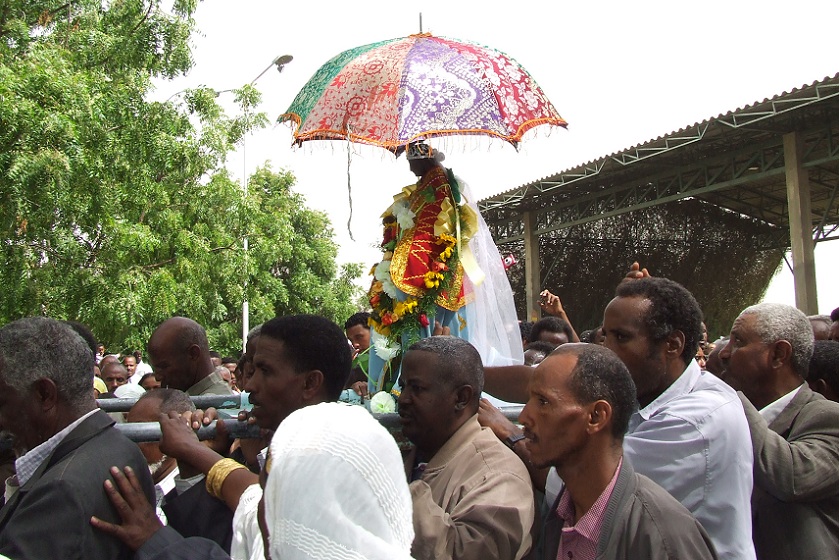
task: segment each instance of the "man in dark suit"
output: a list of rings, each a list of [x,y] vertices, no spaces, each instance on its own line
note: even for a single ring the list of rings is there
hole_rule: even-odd
[[[92,393],[94,356],[81,337],[68,326],[50,318],[34,317],[15,321],[0,329],[0,428],[12,436],[16,453],[17,490],[0,510],[0,554],[16,559],[126,559],[131,557],[131,550],[111,535],[93,530],[89,522],[92,515],[116,521],[116,513],[102,490],[103,481],[110,478],[109,468],[114,464],[128,464],[134,469],[147,496],[153,499],[154,493],[148,469],[138,447],[113,428],[114,421],[97,407]]]
[[[745,309],[734,322],[729,343],[720,355],[727,368],[729,384],[742,391],[741,397],[751,431],[754,453],[754,488],[752,501],[753,535],[758,560],[798,558],[835,560],[839,555],[839,404],[825,399],[807,386],[808,367],[813,350],[813,332],[805,315],[795,308],[781,304],[763,303]]]

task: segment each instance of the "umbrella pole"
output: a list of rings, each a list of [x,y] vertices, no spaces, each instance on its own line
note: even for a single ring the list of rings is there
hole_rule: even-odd
[[[351,189],[351,183],[350,170],[352,146],[350,139],[349,127],[348,129],[347,142],[347,181],[348,191],[349,211],[349,215],[347,225],[348,232],[351,240],[355,242],[351,229],[351,223],[353,211]]]

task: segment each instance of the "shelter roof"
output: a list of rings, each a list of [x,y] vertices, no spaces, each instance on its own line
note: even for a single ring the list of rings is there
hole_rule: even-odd
[[[522,219],[525,212],[535,211],[534,233],[539,234],[643,208],[689,198],[695,198],[788,230],[788,217],[784,152],[784,136],[796,131],[802,145],[802,161],[809,178],[812,222],[817,241],[838,237],[839,219],[839,79],[836,75],[679,129],[671,133],[523,185],[481,201],[479,205],[498,243],[521,239],[524,233]]]

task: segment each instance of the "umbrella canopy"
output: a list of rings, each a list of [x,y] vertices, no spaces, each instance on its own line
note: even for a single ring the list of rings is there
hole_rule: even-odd
[[[286,113],[280,116],[279,121],[293,121],[296,125],[294,137],[296,143],[314,139],[343,139],[395,150],[416,139],[455,134],[477,134],[499,137],[516,146],[526,131],[540,124],[567,125],[528,72],[510,57],[494,49],[467,42],[433,36],[426,33],[366,45],[342,52],[323,65],[299,92]]]

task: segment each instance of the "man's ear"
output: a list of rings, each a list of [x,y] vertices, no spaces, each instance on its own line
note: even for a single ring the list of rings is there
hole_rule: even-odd
[[[776,368],[780,367],[784,364],[788,364],[791,362],[792,348],[790,343],[785,340],[778,340],[772,344],[771,357],[772,367]]]
[[[610,429],[612,424],[613,410],[610,404],[604,400],[598,400],[591,404],[589,408],[589,416],[587,426],[587,432],[592,435],[605,429]]]
[[[812,391],[819,393],[824,395],[827,388],[828,387],[826,381],[823,379],[815,379],[817,380],[808,381],[808,385]]]
[[[680,330],[677,329],[672,331],[665,340],[667,347],[667,354],[673,358],[680,359],[685,346],[685,334]]]
[[[197,344],[192,344],[194,345],[190,345],[187,351],[190,358],[190,359],[195,360],[199,358],[201,354],[201,350]]]
[[[310,370],[304,374],[303,396],[305,400],[309,401],[315,398],[321,394],[324,388],[324,374],[319,370]]]
[[[46,378],[41,378],[33,382],[32,391],[40,409],[46,411],[53,409],[57,404],[59,399],[58,390],[53,380]]]
[[[472,402],[475,395],[474,387],[470,385],[463,385],[458,387],[456,391],[455,410],[460,411],[468,407]]]

